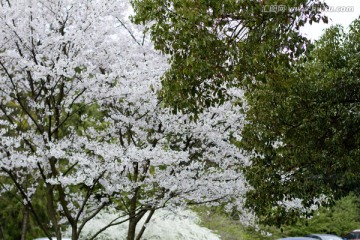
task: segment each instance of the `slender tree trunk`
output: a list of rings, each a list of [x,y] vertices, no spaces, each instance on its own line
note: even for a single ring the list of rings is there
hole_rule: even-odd
[[[137,196],[137,193],[138,189],[135,189],[134,194],[130,201],[130,206],[129,211],[130,209],[129,216],[129,223],[127,235],[127,240],[135,240],[136,234],[136,228],[138,220],[138,219],[136,215]]]
[[[134,190],[134,194],[132,198],[130,199],[129,216],[130,217],[128,231],[127,236],[127,240],[135,240],[136,234],[136,227],[138,220],[136,212],[137,200],[137,198],[138,190],[141,188],[137,187]],[[135,162],[133,166],[134,166],[134,172],[133,181],[136,182],[138,181],[139,169],[139,167],[137,162]],[[130,143],[130,139],[128,140]],[[130,137],[130,133],[129,136]]]
[[[136,217],[132,217],[129,221],[129,224],[127,236],[127,240],[135,240],[136,232],[137,221]]]
[[[71,239],[74,240],[78,240],[78,230],[77,232],[78,228],[77,230],[77,225],[73,226],[72,227],[72,235]]]
[[[2,233],[2,239],[5,240],[6,240],[5,229],[4,231],[3,225],[0,225],[1,235]]]
[[[49,184],[47,184],[47,205],[50,218],[56,235],[57,240],[61,240],[61,233],[60,228],[58,224],[58,222],[56,210],[54,203],[54,191],[53,186],[52,186]]]
[[[27,239],[26,236],[27,231],[29,223],[29,206],[27,205],[25,205],[23,209],[23,218],[22,225],[21,236],[21,240],[25,240]]]

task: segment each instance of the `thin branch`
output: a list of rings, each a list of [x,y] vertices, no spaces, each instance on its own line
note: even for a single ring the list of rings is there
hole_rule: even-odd
[[[150,221],[155,211],[155,209],[151,209],[149,214],[140,231],[138,234],[138,237],[137,235],[136,240],[140,240],[146,228],[146,226]]]
[[[92,194],[94,189],[96,185],[99,181],[104,175],[106,171],[103,171],[99,176],[99,177],[94,180],[94,182],[91,187],[88,188],[85,199],[84,200],[81,207],[80,208],[77,215],[75,219],[75,220],[77,223],[87,203],[90,198],[91,194]]]
[[[117,17],[116,18],[120,23],[127,31],[130,35],[135,41],[139,46],[143,46],[142,45],[135,37],[132,33],[126,26],[122,21],[122,20]],[[143,41],[144,43],[144,40]]]

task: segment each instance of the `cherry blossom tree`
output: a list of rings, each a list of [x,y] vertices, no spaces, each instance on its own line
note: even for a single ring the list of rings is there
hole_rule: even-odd
[[[109,222],[89,238],[94,239],[103,231],[112,226],[128,222],[127,240],[140,239],[156,209],[207,203],[211,204],[228,203],[229,208],[234,207],[241,209],[246,186],[240,170],[246,160],[234,143],[240,138],[239,133],[244,123],[239,102],[242,97],[242,91],[229,89],[232,99],[221,106],[212,107],[200,115],[195,123],[192,115],[174,114],[161,103],[156,94],[160,87],[160,77],[167,67],[166,58],[154,50],[148,38],[143,36],[141,30],[130,23],[128,19],[131,10],[129,2],[116,0],[96,1],[74,0],[26,1],[1,1],[0,16],[0,131],[0,176],[7,184],[1,184],[1,192],[16,190],[21,201],[36,223],[49,239],[53,234],[61,240],[63,226],[70,226],[72,240],[80,239],[83,228],[93,218],[111,206],[123,213]],[[38,207],[32,203],[39,198],[46,204],[48,222],[41,218]],[[137,229],[138,222],[145,217],[144,225]]]

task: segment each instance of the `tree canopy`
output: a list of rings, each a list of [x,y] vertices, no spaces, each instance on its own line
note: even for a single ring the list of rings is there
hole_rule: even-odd
[[[316,0],[303,0],[297,1],[289,0],[279,1],[227,0],[223,1],[209,0],[194,1],[186,0],[132,0],[136,16],[132,19],[137,23],[142,23],[147,25],[156,48],[169,56],[170,69],[166,71],[162,79],[162,89],[160,95],[165,102],[172,107],[174,111],[184,110],[196,113],[207,107],[222,103],[227,97],[227,86],[238,86],[251,85],[254,81],[263,81],[266,74],[271,74],[278,64],[289,66],[289,62],[307,50],[308,40],[300,35],[298,29],[307,22],[318,22],[322,19],[326,21],[326,17],[319,15],[324,4]],[[282,6],[284,10],[268,11],[269,7],[277,7]]]
[[[309,59],[295,63],[297,71],[278,68],[278,74],[276,78],[268,77],[267,84],[258,84],[256,90],[248,93],[247,98],[250,106],[247,116],[247,122],[242,135],[242,146],[250,152],[252,156],[251,164],[245,170],[247,178],[254,189],[249,192],[247,202],[265,222],[281,224],[301,213],[307,215],[314,205],[330,203],[352,191],[359,193],[359,185],[360,181],[358,167],[360,159],[360,106],[359,57],[360,23],[359,19],[351,24],[349,32],[345,32],[341,26],[330,27],[317,43]],[[299,208],[295,206],[305,206],[306,209]]]

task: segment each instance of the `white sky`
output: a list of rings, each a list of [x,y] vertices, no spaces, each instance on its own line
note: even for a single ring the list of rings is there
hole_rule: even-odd
[[[328,6],[335,10],[345,6],[347,7],[349,6],[353,7],[353,12],[345,12],[337,11],[329,12],[325,12],[329,19],[329,24],[319,23],[321,24],[314,23],[311,25],[307,24],[306,26],[301,29],[301,32],[309,38],[313,40],[317,40],[322,34],[325,29],[332,25],[339,24],[343,25],[344,27],[348,27],[350,23],[354,20],[359,17],[360,13],[360,0],[325,0]]]

